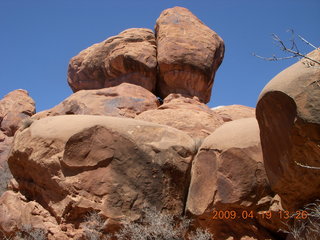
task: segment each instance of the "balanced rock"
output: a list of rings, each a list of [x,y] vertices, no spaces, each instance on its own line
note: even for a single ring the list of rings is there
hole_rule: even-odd
[[[156,69],[157,65],[155,36],[152,30],[141,28],[136,28],[123,31],[119,35],[111,37],[104,41],[96,44],[84,50],[70,60],[68,71],[68,83],[74,92],[85,89],[97,89],[115,86],[125,82],[135,84],[143,87],[152,92],[155,88],[156,80]]]
[[[18,128],[22,125],[22,121],[32,116],[35,112],[35,104],[32,98],[31,98],[26,90],[18,89],[20,90],[15,90],[6,95],[0,102],[0,130],[6,135],[10,137],[14,135]]]
[[[245,106],[241,105],[231,105],[227,106],[221,106],[213,108],[210,109],[222,117],[224,122],[227,122],[239,119],[246,118],[250,118],[255,117],[255,108]]]
[[[170,127],[127,118],[120,118],[101,116],[77,115],[67,115],[61,116],[49,117],[34,121],[31,126],[17,133],[15,137],[12,151],[8,161],[11,170],[19,185],[19,189],[30,199],[37,201],[49,211],[60,222],[68,223],[77,226],[88,212],[97,212],[106,219],[106,231],[111,231],[121,223],[135,220],[140,217],[141,209],[145,207],[154,207],[159,211],[167,211],[174,215],[182,215],[184,208],[184,203],[188,188],[188,178],[192,160],[195,153],[195,145],[193,140],[185,133]]]
[[[157,45],[157,58],[159,70],[159,78],[157,86],[157,91],[160,97],[164,98],[171,93],[178,93],[188,95],[192,97],[197,96],[201,102],[209,102],[215,74],[222,61],[224,54],[224,42],[215,32],[201,22],[198,18],[185,8],[179,7],[175,7],[163,11],[157,20],[155,29]]]
[[[157,97],[147,90],[139,86],[126,83],[113,87],[94,90],[81,90],[75,93],[53,108],[33,115],[33,119],[38,119],[49,116],[64,115],[72,114],[77,115],[102,115],[118,117],[124,117],[133,118],[137,115],[145,111],[158,108],[159,102]]]
[[[268,210],[269,206],[258,202],[262,199],[272,194],[268,182],[264,168],[261,149],[258,124],[255,118],[245,118],[226,123],[220,127],[204,140],[196,157],[192,164],[191,175],[191,180],[186,207],[186,211],[193,216],[201,227],[206,228],[214,234],[215,238],[220,239],[228,239],[231,237],[238,239],[246,236],[250,231],[250,236],[254,239],[272,239],[267,230],[261,227],[256,218],[259,210]],[[234,214],[233,218],[230,214]]]
[[[171,94],[164,99],[164,103],[155,110],[146,111],[137,116],[136,119],[152,122],[173,127],[185,132],[189,134],[192,138],[197,139],[203,139],[212,133],[216,128],[220,126],[224,123],[222,119],[219,115],[212,112],[208,106],[203,103],[201,103],[197,97],[190,98],[190,97],[179,94]]]
[[[301,60],[280,73],[267,84],[261,93],[258,100],[256,111],[257,118],[260,128],[261,141],[266,171],[273,190],[280,195],[283,207],[288,210],[296,210],[303,207],[304,204],[310,203],[320,198],[320,161],[320,150],[319,146],[320,138],[320,88],[319,84],[320,74],[320,68],[308,60]],[[315,50],[307,56],[316,60],[320,61],[320,50]]]

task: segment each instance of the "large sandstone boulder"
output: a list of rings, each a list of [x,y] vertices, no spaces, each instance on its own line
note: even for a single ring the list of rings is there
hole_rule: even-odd
[[[0,100],[0,130],[6,135],[10,137],[13,136],[16,131],[21,125],[23,120],[32,116],[35,112],[35,104],[32,98],[31,98],[26,90],[18,89],[20,90],[15,90],[6,95],[3,99]]]
[[[280,73],[267,84],[261,93],[259,97],[256,109],[256,113],[260,128],[261,141],[266,171],[272,188],[277,193],[281,196],[283,207],[289,210],[295,210],[300,208],[305,204],[320,198],[320,150],[319,146],[320,138],[320,87],[319,83],[320,75],[320,70],[319,66],[310,66],[309,60],[301,60]],[[320,50],[315,50],[308,56],[320,61]]]
[[[156,80],[156,69],[157,65],[156,56],[156,46],[154,33],[151,30],[142,28],[136,28],[123,31],[119,35],[111,37],[104,41],[96,44],[84,50],[70,60],[68,71],[68,83],[74,92],[85,89],[97,89],[115,86],[125,82],[135,84],[143,87],[152,92],[155,88]]]
[[[239,119],[246,118],[250,118],[255,117],[255,108],[250,107],[241,105],[231,105],[227,106],[221,106],[213,108],[210,109],[217,114],[222,117],[224,122],[227,122]]]
[[[196,219],[196,223],[202,227],[207,228],[213,233],[216,239],[227,239],[231,238],[238,239],[249,235],[253,239],[273,239],[264,228],[260,225],[258,220],[260,211],[268,211],[270,207],[268,197],[272,197],[272,193],[270,189],[264,168],[261,149],[258,124],[255,118],[247,118],[226,123],[220,127],[204,140],[196,157],[192,165],[190,186],[186,206],[186,211]],[[232,210],[236,215],[234,219],[230,214]]]
[[[188,175],[195,152],[195,143],[188,135],[174,128],[132,119],[99,116],[77,115],[69,115],[44,118],[33,122],[31,126],[17,133],[15,137],[12,151],[8,161],[11,170],[19,185],[20,191],[29,199],[36,200],[60,222],[70,223],[77,227],[88,212],[96,211],[106,219],[105,227],[106,231],[114,230],[120,223],[133,221],[140,217],[141,209],[145,207],[155,207],[159,211],[166,211],[176,215],[182,215],[189,182]]]
[[[157,57],[159,69],[159,77],[157,87],[157,91],[160,97],[164,98],[171,93],[178,93],[188,95],[192,97],[197,96],[203,102],[207,103],[210,99],[214,76],[223,59],[224,53],[224,42],[215,32],[205,25],[194,15],[187,9],[180,7],[175,7],[163,11],[157,20],[155,28],[157,45]]]
[[[216,128],[220,126],[224,123],[222,118],[217,114],[213,113],[208,106],[200,102],[198,98],[196,97],[191,98],[183,96],[180,94],[171,94],[164,99],[164,103],[155,110],[146,111],[137,116],[136,119],[147,121],[170,126],[176,128],[185,132],[195,139],[203,139],[212,133]]]
[[[33,119],[39,119],[47,116],[66,115],[70,114],[81,115],[102,115],[118,117],[126,117],[133,118],[142,112],[157,108],[159,104],[157,97],[147,90],[139,86],[127,83],[123,83],[114,87],[92,90],[82,90],[75,93],[53,108],[39,113],[33,116]]]

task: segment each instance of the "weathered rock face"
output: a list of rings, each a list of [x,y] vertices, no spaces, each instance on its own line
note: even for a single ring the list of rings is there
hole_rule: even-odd
[[[61,229],[56,220],[48,211],[44,209],[41,205],[34,201],[28,201],[22,194],[13,192],[11,191],[7,191],[1,196],[0,201],[0,230],[0,237],[4,237],[1,239],[8,239],[1,235],[2,234],[7,232],[7,237],[12,236],[18,232],[22,232],[28,230],[29,232],[34,231],[42,232],[49,240],[61,240],[72,239],[67,236]]]
[[[320,69],[314,66],[308,67],[307,61],[300,61],[286,69],[279,74],[268,83],[261,93],[257,104],[256,113],[260,128],[261,141],[266,171],[272,188],[277,193],[281,196],[283,207],[290,210],[295,210],[302,207],[305,204],[320,198],[320,170],[310,169],[301,165],[311,166],[319,168],[320,150],[319,146],[320,136],[320,88],[318,82],[320,78]],[[309,55],[312,59],[320,60],[320,51],[316,50]]]
[[[127,83],[123,83],[118,86],[96,90],[82,90],[75,93],[53,108],[36,114],[33,118],[38,119],[48,116],[65,115],[71,114],[80,115],[101,115],[133,118],[142,112],[157,108],[159,104],[157,97],[147,90],[139,86]]]
[[[197,97],[191,98],[182,96],[181,94],[171,94],[166,98],[165,97],[164,102],[158,109],[146,111],[137,116],[136,119],[157,123],[170,126],[176,128],[185,132],[195,139],[202,139],[206,137],[212,133],[216,128],[220,126],[224,123],[222,119],[219,115],[214,113],[204,104],[199,101]]]
[[[213,108],[210,109],[222,117],[224,122],[227,122],[239,119],[246,118],[250,118],[255,117],[255,108],[245,106],[241,105],[231,105],[227,106],[224,106]]]
[[[6,136],[1,130],[0,133],[0,169],[2,165],[6,160],[7,160],[8,156],[11,146],[13,138],[11,137]]]
[[[224,54],[224,44],[222,39],[213,31],[203,23],[187,9],[180,7],[175,7],[164,11],[157,20],[155,29],[157,45],[157,57],[159,69],[159,81],[157,85],[157,91],[160,97],[164,98],[171,93],[178,93],[188,95],[192,97],[197,96],[203,102],[207,103],[210,99],[212,86],[215,73],[222,61]]]
[[[69,115],[44,118],[33,122],[31,126],[16,134],[12,152],[8,160],[10,168],[19,185],[19,189],[27,198],[36,200],[56,218],[58,222],[77,224],[81,222],[87,212],[96,211],[106,218],[106,231],[112,230],[122,222],[128,222],[139,218],[141,209],[146,206],[156,207],[159,211],[164,210],[176,215],[182,214],[188,186],[188,174],[195,151],[194,141],[186,134],[173,128],[131,119],[100,116],[76,115]]]
[[[84,50],[70,60],[68,72],[68,83],[74,92],[85,89],[97,89],[115,86],[125,82],[135,84],[143,87],[152,92],[155,88],[156,80],[156,68],[157,64],[156,57],[156,47],[154,34],[152,30],[141,28],[136,28],[123,31],[118,35],[110,38],[100,43],[94,45]]]
[[[257,221],[258,212],[264,210],[269,210],[270,205],[264,199],[272,195],[264,169],[259,134],[259,130],[257,122],[255,118],[247,118],[226,123],[219,128],[204,140],[196,157],[192,164],[191,175],[191,180],[186,207],[186,211],[194,217],[200,226],[208,228],[214,235],[218,239],[227,239],[231,237],[238,239],[247,235],[256,239],[273,239],[263,227]],[[236,214],[235,220],[225,214],[232,211]],[[255,216],[252,218],[244,213],[251,213]]]
[[[35,113],[35,104],[32,98],[31,98],[26,90],[18,89],[20,90],[15,90],[6,95],[3,99],[0,100],[0,168],[4,163],[8,157],[12,142],[12,138],[15,133],[19,127],[24,124],[22,122],[26,120]]]
[[[4,97],[0,102],[0,128],[3,133],[9,137],[13,136],[16,131],[21,125],[22,120],[31,117],[35,112],[35,104],[32,98],[31,98],[26,90],[19,89],[11,92]]]

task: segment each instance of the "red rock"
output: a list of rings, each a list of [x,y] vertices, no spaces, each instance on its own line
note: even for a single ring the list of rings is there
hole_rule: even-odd
[[[246,118],[250,118],[255,117],[255,108],[245,106],[241,105],[231,105],[227,106],[221,106],[213,108],[211,108],[211,110],[218,114],[223,118],[224,122],[227,122],[239,119]]]
[[[303,166],[320,167],[320,150],[319,146],[320,138],[320,88],[318,83],[320,76],[320,68],[316,66],[307,67],[306,60],[298,61],[298,62],[281,72],[268,83],[260,94],[256,110],[257,118],[259,123],[261,134],[261,141],[266,171],[272,188],[281,198],[283,207],[287,210],[296,210],[302,207],[306,204],[320,198],[320,179],[319,170],[308,168]],[[308,55],[316,60],[320,60],[320,53],[318,49]]]
[[[23,195],[19,193],[15,193],[11,191],[6,191],[0,198],[0,237],[4,237],[2,234],[6,233],[7,237],[12,236],[18,232],[20,232],[27,227],[31,227],[31,229],[38,229],[44,231],[47,239],[52,240],[65,240],[69,239],[66,235],[60,228],[55,218],[51,216],[49,212],[43,208],[40,204],[34,201],[28,201]]]
[[[192,164],[191,175],[191,180],[186,207],[186,211],[196,219],[196,224],[208,229],[217,239],[227,239],[230,237],[237,239],[247,236],[254,237],[254,239],[273,239],[270,235],[267,230],[260,225],[255,217],[258,211],[265,210],[269,210],[269,206],[258,201],[264,198],[272,195],[264,169],[257,121],[253,118],[245,118],[226,123],[220,127],[204,140],[196,157]],[[235,211],[237,215],[234,220],[224,214],[231,211]],[[214,215],[213,211],[221,212],[221,218],[213,219]],[[253,218],[247,217],[244,214],[253,212]]]
[[[141,209],[145,206],[153,206],[160,210],[167,211],[175,215],[181,215],[184,209],[184,202],[188,187],[188,175],[195,149],[194,141],[186,134],[174,128],[132,119],[100,116],[76,115],[69,115],[44,118],[33,122],[31,126],[16,134],[11,154],[8,161],[13,174],[19,184],[19,189],[30,199],[35,200],[47,209],[60,222],[77,226],[88,212],[95,211],[102,215],[106,220],[105,227],[110,231],[115,229],[120,223],[133,221],[140,217]]]
[[[127,83],[123,83],[115,87],[105,88],[97,90],[82,90],[75,93],[53,108],[36,114],[32,119],[38,119],[49,116],[64,115],[72,114],[79,115],[101,115],[134,118],[136,115],[148,110],[157,108],[159,104],[157,97],[147,90],[139,86]]]
[[[152,92],[155,88],[156,80],[156,68],[157,64],[156,57],[156,47],[154,34],[152,30],[141,28],[134,28],[123,31],[119,35],[111,37],[104,41],[96,44],[84,50],[70,60],[68,71],[68,83],[74,92],[86,89],[97,89],[115,86],[125,82],[135,84],[143,87]]]
[[[221,117],[210,110],[205,104],[201,103],[197,97],[190,98],[183,96],[180,94],[171,94],[164,99],[164,103],[155,110],[146,111],[138,115],[136,119],[152,122],[173,127],[185,132],[189,134],[192,138],[197,139],[202,139],[206,137],[212,133],[216,128],[220,126],[224,123]]]
[[[11,92],[4,97],[0,102],[0,128],[8,137],[13,136],[16,131],[21,125],[23,120],[28,118],[35,113],[35,104],[32,98],[31,98],[26,90],[19,89]]]
[[[6,136],[1,130],[0,132],[0,169],[3,164],[3,163],[7,161],[8,155],[11,147],[12,141],[13,138],[11,137]]]
[[[191,12],[185,8],[179,7],[175,7],[163,11],[157,20],[155,29],[157,45],[157,57],[159,69],[159,76],[157,90],[160,97],[164,98],[171,93],[178,93],[188,95],[192,97],[197,96],[201,102],[209,103],[215,73],[220,65],[224,55],[224,42],[215,32],[205,25],[195,16]]]

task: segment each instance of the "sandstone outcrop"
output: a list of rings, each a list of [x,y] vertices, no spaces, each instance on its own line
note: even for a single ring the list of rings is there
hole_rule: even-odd
[[[137,116],[136,119],[147,121],[170,126],[176,128],[189,134],[192,138],[201,140],[210,135],[213,131],[224,123],[222,118],[217,114],[213,113],[208,106],[200,102],[197,97],[190,98],[184,96],[180,94],[171,94],[165,98],[163,104],[155,110],[146,111]]]
[[[155,36],[152,30],[141,28],[134,28],[123,31],[119,35],[111,37],[104,41],[96,44],[84,50],[70,60],[68,71],[68,83],[74,92],[86,89],[97,89],[115,86],[125,82],[135,84],[145,88],[152,92],[154,91],[156,82],[156,69],[157,65]]]
[[[32,98],[31,98],[26,90],[19,89],[11,92],[4,97],[0,102],[0,129],[6,136],[12,137],[16,131],[21,125],[23,120],[32,116],[35,112],[35,104]]]
[[[260,128],[261,141],[266,171],[273,190],[280,195],[284,209],[295,210],[300,208],[305,204],[320,198],[320,194],[319,190],[320,184],[319,164],[320,154],[319,142],[320,140],[320,89],[319,85],[320,73],[319,67],[315,66],[309,66],[308,60],[301,60],[280,73],[267,84],[261,93],[257,104],[256,113]],[[320,50],[315,50],[308,55],[319,62],[320,58]],[[317,167],[318,169],[307,168],[310,167]]]
[[[8,161],[11,171],[19,185],[19,190],[29,199],[37,201],[60,223],[79,224],[88,212],[95,211],[102,215],[106,219],[105,228],[107,232],[113,230],[122,223],[136,220],[140,215],[142,207],[156,207],[159,211],[163,210],[175,215],[183,214],[185,199],[188,187],[188,175],[195,152],[195,143],[187,134],[173,128],[156,124],[130,119],[100,116],[78,115],[61,116],[49,117],[34,121],[31,126],[21,131],[16,134],[11,154]]]
[[[21,193],[17,193],[10,191],[4,193],[0,199],[0,229],[3,231],[0,231],[0,236],[3,239],[8,239],[1,235],[5,232],[7,237],[14,236],[17,232],[22,232],[27,231],[30,233],[33,231],[37,231],[42,236],[46,236],[50,240],[63,240],[72,239],[67,236],[62,230],[54,217],[38,203],[34,201],[28,201]]]
[[[215,32],[205,25],[194,15],[187,9],[180,7],[175,7],[163,11],[157,20],[155,29],[157,46],[157,58],[159,70],[159,78],[157,86],[157,92],[162,99],[172,93],[178,93],[188,95],[192,97],[197,96],[201,102],[207,103],[210,99],[214,76],[223,59],[224,53],[224,42]]]
[[[261,200],[272,195],[264,169],[259,134],[259,130],[257,122],[255,118],[245,118],[226,123],[219,128],[204,140],[196,157],[192,164],[191,175],[191,180],[186,207],[186,211],[194,217],[200,226],[208,228],[214,235],[218,239],[227,239],[231,237],[238,239],[247,235],[256,239],[273,239],[263,227],[257,221],[259,211],[265,210],[269,210],[268,202]],[[232,210],[237,216],[233,219],[229,215]],[[248,216],[252,212],[252,217]]]
[[[18,89],[20,90],[15,90],[7,94],[4,98],[0,100],[0,167],[7,159],[12,142],[12,138],[15,133],[19,127],[27,123],[22,123],[28,120],[35,112],[35,104],[32,98],[31,98],[26,90]]]
[[[239,119],[246,118],[250,118],[255,117],[255,108],[245,106],[241,105],[231,105],[227,106],[221,106],[213,108],[211,108],[211,110],[220,116],[221,116],[224,122],[227,122]]]
[[[137,115],[145,111],[158,108],[159,102],[157,97],[147,90],[139,86],[127,83],[123,83],[114,87],[92,90],[82,90],[75,93],[53,108],[39,113],[33,116],[33,119],[38,119],[49,116],[66,115],[74,114],[75,115],[102,115],[118,117],[124,117],[133,118]]]
[[[0,168],[6,160],[7,160],[8,156],[11,146],[13,139],[12,137],[9,137],[5,135],[1,130],[0,133]]]
[[[320,69],[307,60],[300,61],[275,77],[261,93],[256,109],[239,105],[224,106],[211,109],[204,103],[209,102],[215,73],[221,63],[224,53],[224,44],[222,39],[185,8],[175,7],[163,11],[157,21],[154,33],[147,29],[130,29],[86,49],[70,60],[68,72],[68,82],[74,93],[52,109],[35,114],[35,104],[24,89],[13,91],[0,101],[0,239],[35,230],[42,230],[48,240],[74,240],[99,239],[95,236],[86,236],[93,225],[98,224],[97,236],[119,233],[121,227],[126,226],[146,236],[146,226],[153,231],[166,231],[165,236],[176,231],[191,233],[200,227],[212,232],[214,240],[284,240],[287,234],[280,231],[288,229],[285,210],[293,211],[319,198],[320,120]],[[308,56],[320,61],[320,53],[317,49]],[[183,219],[184,225],[191,219],[189,227],[178,226],[182,216],[190,219]],[[315,226],[309,220],[305,226]],[[156,227],[150,223],[150,219],[156,221]]]

